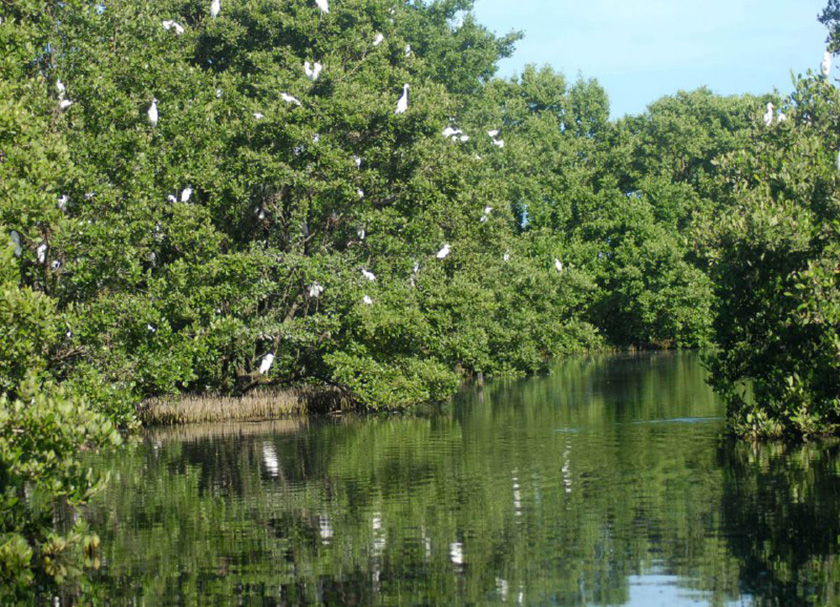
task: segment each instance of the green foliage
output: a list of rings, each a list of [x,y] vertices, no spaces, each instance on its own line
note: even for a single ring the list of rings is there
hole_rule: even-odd
[[[102,486],[100,479],[80,461],[80,450],[87,446],[118,445],[121,439],[108,417],[90,410],[83,401],[68,389],[57,387],[46,373],[48,351],[54,343],[58,321],[53,302],[44,295],[18,285],[19,278],[13,245],[0,249],[0,314],[3,330],[0,334],[0,351],[3,363],[0,367],[0,602],[5,604],[24,599],[33,588],[78,577],[83,565],[93,566],[96,559],[94,545],[99,543],[80,519],[71,527],[56,522],[72,519],[76,508],[88,501]]]
[[[724,173],[733,194],[732,205],[719,220],[712,234],[713,258],[712,275],[720,302],[715,322],[715,335],[719,349],[710,362],[715,384],[727,401],[732,429],[738,435],[756,438],[806,437],[835,432],[840,428],[840,412],[838,295],[837,264],[840,241],[840,206],[838,202],[837,151],[838,91],[815,78],[799,79],[789,107],[790,121],[755,133],[752,152],[733,154],[724,162]]]

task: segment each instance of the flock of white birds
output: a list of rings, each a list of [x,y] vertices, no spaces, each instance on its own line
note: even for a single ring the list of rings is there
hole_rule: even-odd
[[[774,103],[768,103],[763,118],[763,123],[767,126],[784,122],[787,118],[783,112],[777,111]],[[302,67],[306,76],[313,83],[319,79],[323,67],[322,63],[305,61]],[[448,125],[442,132],[444,137],[456,142],[467,142],[471,138],[460,129]],[[66,97],[66,86],[58,79],[55,85],[59,101],[59,110],[63,112],[75,103]],[[395,111],[397,115],[406,113],[409,107],[409,83],[404,83],[402,95],[398,98]],[[157,98],[153,98],[147,112],[148,122],[153,127],[157,127],[160,117]],[[826,51],[820,66],[820,71],[824,80],[829,81],[832,57],[831,51]],[[162,27],[178,36],[184,34],[185,30],[183,26],[174,20],[163,20]],[[259,370],[260,374],[266,374],[272,365],[275,354],[269,353],[263,357]],[[23,253],[18,231],[12,230],[10,235],[15,248],[15,255],[19,257]],[[310,298],[319,298],[325,289],[316,281],[307,289]],[[499,129],[486,131],[495,147],[504,148],[504,139],[498,138]],[[42,264],[46,262],[47,244],[41,243],[36,250],[38,261]],[[221,11],[221,0],[212,0],[210,8],[211,18],[217,18]],[[436,258],[440,260],[444,259],[451,253],[451,246],[446,242],[436,254]],[[298,99],[285,92],[281,92],[281,99],[286,103],[298,106],[302,105]],[[314,0],[321,13],[329,13],[328,0]],[[494,208],[486,205],[479,222],[486,222]],[[187,203],[193,191],[188,187],[181,192],[180,200]],[[60,211],[66,210],[68,199],[67,195],[61,195],[58,202]],[[375,274],[364,268],[362,274],[364,278],[372,282],[376,280]],[[377,47],[386,39],[382,33],[377,33],[372,44]],[[562,273],[564,268],[561,261],[555,257],[554,266],[558,273]],[[365,305],[372,305],[374,300],[366,293],[361,300]],[[353,158],[357,167],[361,168],[362,158],[357,156]],[[257,121],[265,117],[261,112],[252,114]],[[405,49],[405,55],[410,56],[412,52],[409,44]],[[509,261],[511,255],[506,251],[503,258],[505,262]],[[840,172],[840,152],[837,154],[837,168]],[[364,229],[359,229],[360,238],[364,240]],[[360,199],[365,196],[360,188],[357,192]],[[419,271],[419,261],[414,268],[414,275]],[[169,195],[169,201],[176,202],[175,196]]]

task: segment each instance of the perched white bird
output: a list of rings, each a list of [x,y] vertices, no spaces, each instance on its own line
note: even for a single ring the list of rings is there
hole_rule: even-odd
[[[367,305],[372,305],[373,303],[373,301],[370,296],[366,295],[364,295],[362,299],[363,303]]]
[[[177,199],[175,195],[171,194],[170,193],[167,197],[168,202],[173,203],[177,202]]]
[[[180,201],[185,203],[188,202],[193,192],[192,188],[190,187],[186,187],[181,193]]]
[[[318,79],[323,66],[318,62],[314,62],[314,64],[310,65],[309,61],[304,61],[304,71],[308,79],[312,82],[314,82]]]
[[[384,36],[383,34],[378,32],[373,42],[373,46],[375,47],[380,45],[384,40]]]
[[[66,195],[62,195],[58,197],[58,207],[60,211],[64,212],[66,209],[67,205],[69,201],[69,197]]]
[[[408,104],[409,100],[408,98],[409,84],[405,83],[402,96],[398,99],[397,107],[395,113],[397,114],[401,114],[406,112],[408,108]]]
[[[60,99],[63,99],[66,91],[66,88],[62,81],[59,79],[55,82],[55,87]]]
[[[489,206],[489,205],[484,207],[484,211],[483,214],[480,219],[480,222],[486,222],[489,218],[489,216],[493,209],[493,207]]]
[[[362,273],[363,277],[370,281],[375,281],[376,279],[375,275],[371,272],[365,269],[362,269]]]
[[[460,142],[465,142],[469,141],[470,137],[468,135],[462,134],[459,138]]]
[[[356,192],[359,199],[363,199],[365,195],[364,191],[362,189],[358,188],[357,188]]]
[[[59,103],[59,108],[62,112],[63,111],[67,110],[74,102],[70,100],[66,99],[62,99]]]
[[[492,141],[493,145],[494,145],[499,148],[504,148],[505,144],[504,140],[498,139],[493,139]]]
[[[360,240],[364,240],[366,236],[366,232],[365,228],[362,227],[357,229],[357,234]]]
[[[41,243],[36,249],[36,255],[39,263],[44,264],[46,260],[47,247],[46,243]]]
[[[289,103],[296,104],[294,105],[301,106],[301,102],[290,94],[283,92],[281,92],[281,98],[284,102]]]
[[[174,29],[175,35],[182,35],[185,30],[180,24],[173,20],[163,20],[162,23],[163,28],[168,31]]]
[[[153,101],[147,111],[148,120],[150,124],[154,127],[158,124],[159,114],[157,104],[157,99],[153,97]]]
[[[832,59],[832,53],[826,49],[823,59],[821,63],[821,71],[822,77],[826,80],[828,80],[830,76],[831,65]]]
[[[555,258],[554,261],[554,265],[556,269],[559,273],[562,273],[563,269],[563,265],[561,261],[557,258]]]
[[[308,293],[310,298],[317,298],[324,292],[324,287],[317,282],[315,282],[309,286]]]
[[[20,257],[22,253],[22,248],[20,240],[20,234],[15,230],[11,230],[10,235],[11,242],[15,245],[15,251],[14,253],[16,257]]]
[[[211,4],[210,11],[211,17],[215,18],[219,15],[221,7],[220,0],[213,0]]]
[[[450,126],[448,126],[442,130],[442,135],[447,138],[451,138],[455,137],[463,132],[462,130],[454,128]]]
[[[223,96],[223,92],[221,88],[217,88],[215,92],[215,94],[217,98],[221,98]]]
[[[361,168],[362,162],[362,158],[358,156],[354,156],[354,161],[357,168]]]
[[[152,333],[154,333],[156,332],[156,328],[152,325],[151,324],[147,324],[147,330]]]
[[[256,120],[260,120],[265,117],[263,113],[258,111],[259,112],[255,112],[253,115]]]
[[[771,126],[773,122],[775,105],[771,102],[767,102],[766,111],[763,117],[763,121],[766,126]]]
[[[316,4],[320,10],[324,13],[329,13],[329,11],[328,0],[315,0]]]
[[[273,363],[274,358],[274,354],[270,352],[270,353],[266,354],[262,360],[260,365],[259,370],[260,375],[267,373],[271,367]]]
[[[787,119],[787,115],[780,111],[777,114],[776,121],[777,123],[781,123],[786,121]]]
[[[443,259],[449,255],[451,250],[450,246],[447,242],[437,253],[436,255],[437,259]]]
[[[503,256],[503,260],[505,263],[509,262],[510,258],[510,254],[509,251],[506,250]]]
[[[410,57],[412,54],[412,50],[410,44],[406,44],[405,48],[404,49],[404,53],[406,57]]]
[[[500,131],[498,129],[494,129],[494,130],[487,131],[488,136],[492,138],[494,138],[498,135]]]

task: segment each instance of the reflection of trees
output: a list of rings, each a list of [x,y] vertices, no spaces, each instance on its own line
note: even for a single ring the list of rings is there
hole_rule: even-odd
[[[840,481],[837,476],[839,443],[797,446],[774,444],[757,446],[740,444],[720,447],[720,461],[725,470],[723,521],[730,551],[739,562],[742,572],[740,581],[741,591],[755,596],[758,605],[825,605],[838,603],[840,564],[838,560],[838,539],[840,535]]]
[[[708,417],[719,413],[696,362],[685,356],[628,357],[614,364],[595,358],[564,364],[551,376],[527,381],[488,383],[481,395],[465,393],[460,401],[437,415],[372,418],[347,422],[315,421],[299,432],[196,437],[174,443],[156,439],[113,457],[114,483],[94,513],[108,557],[100,581],[117,600],[141,594],[156,604],[175,603],[188,596],[210,602],[239,594],[252,597],[251,604],[513,604],[522,592],[524,604],[619,604],[628,598],[628,576],[655,570],[677,575],[694,589],[711,592],[716,604],[736,595],[739,566],[719,536],[724,476],[713,448],[721,423],[660,423],[676,417]]]

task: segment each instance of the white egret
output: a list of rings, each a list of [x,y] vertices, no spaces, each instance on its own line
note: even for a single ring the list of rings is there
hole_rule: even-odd
[[[446,243],[437,253],[436,255],[437,259],[444,259],[450,254],[451,250],[450,244]]]
[[[65,86],[59,78],[55,83],[55,87],[60,99],[63,99],[66,91],[66,87]]]
[[[482,217],[480,218],[480,222],[486,222],[489,218],[489,216],[493,209],[493,207],[489,206],[489,205],[484,207],[484,209]]]
[[[163,20],[162,23],[163,28],[168,31],[174,29],[175,34],[180,36],[185,32],[184,28],[180,24],[173,20]]]
[[[364,191],[362,189],[358,188],[357,188],[356,192],[359,199],[363,199],[365,195]]]
[[[400,114],[407,112],[408,107],[409,98],[408,100],[409,83],[404,84],[403,92],[402,96],[398,99],[397,107],[395,113]]]
[[[365,228],[362,227],[357,229],[357,234],[360,240],[364,240],[366,236],[366,232]]]
[[[324,13],[329,13],[329,11],[328,0],[315,0],[316,4],[320,10]]]
[[[445,138],[450,138],[454,137],[464,132],[459,129],[456,129],[450,126],[443,129],[442,134]]]
[[[764,124],[768,127],[772,125],[773,121],[775,105],[771,102],[767,102],[766,111],[763,116],[763,120]]]
[[[380,45],[384,40],[384,36],[383,34],[378,32],[373,42],[373,46],[375,47]]]
[[[217,98],[221,98],[223,96],[223,92],[221,88],[217,88],[215,92],[215,94]]]
[[[469,141],[470,137],[468,135],[462,134],[459,139],[461,143],[462,142],[466,142]]]
[[[494,138],[498,135],[500,131],[498,129],[494,129],[494,130],[487,131],[488,136],[492,138]]]
[[[219,15],[221,7],[220,0],[213,0],[211,4],[210,10],[211,18],[215,18]]]
[[[555,258],[554,261],[554,265],[559,274],[563,272],[563,265],[561,261],[557,258]]]
[[[274,358],[274,354],[270,352],[270,353],[266,354],[262,360],[259,369],[259,374],[262,375],[268,372],[271,367],[273,363]]]
[[[358,156],[354,156],[354,161],[357,168],[361,168],[362,162],[362,158]]]
[[[362,269],[362,273],[363,277],[372,282],[376,280],[376,279],[375,275],[371,272],[365,269]]]
[[[410,44],[406,44],[405,48],[404,49],[404,53],[406,57],[410,57],[412,54],[412,50]]]
[[[59,210],[63,212],[66,211],[66,208],[69,201],[69,197],[66,195],[62,195],[58,197],[58,206]]]
[[[67,110],[74,102],[70,100],[66,99],[62,99],[59,103],[59,108],[62,112],[63,111]]]
[[[780,111],[777,113],[777,117],[776,119],[777,123],[781,123],[786,121],[787,119],[787,115]]]
[[[15,251],[14,253],[16,257],[20,257],[22,253],[22,248],[20,240],[20,234],[15,230],[11,230],[10,235],[11,242],[15,245]]]
[[[284,102],[289,103],[296,104],[294,105],[301,106],[301,102],[293,96],[287,93],[283,92],[281,92],[281,98]]]
[[[503,256],[503,260],[505,263],[509,262],[510,258],[510,254],[508,250],[506,250]]]
[[[823,59],[821,63],[821,72],[823,79],[828,80],[830,76],[831,65],[832,59],[832,53],[826,49]]]
[[[263,113],[258,111],[259,112],[255,112],[253,115],[256,120],[260,120],[265,117]]]
[[[308,293],[310,298],[318,298],[324,292],[324,287],[317,282],[315,282],[309,286]]]
[[[158,124],[159,114],[157,104],[157,99],[153,97],[153,101],[147,111],[148,120],[150,124],[154,127]]]
[[[505,144],[504,140],[498,139],[493,139],[492,141],[493,145],[494,145],[499,148],[504,148]]]
[[[304,71],[308,79],[312,82],[314,82],[318,79],[323,66],[318,62],[314,62],[314,64],[310,65],[309,61],[304,61]]]
[[[173,203],[177,202],[177,198],[172,194],[169,194],[167,197],[168,202]]]
[[[370,296],[366,295],[364,295],[362,299],[363,303],[367,305],[372,305],[373,303],[373,301]]]
[[[36,255],[39,263],[44,264],[46,260],[47,246],[45,243],[41,243],[36,249]]]
[[[181,193],[180,201],[185,203],[188,202],[193,192],[192,188],[190,187],[186,187]]]

